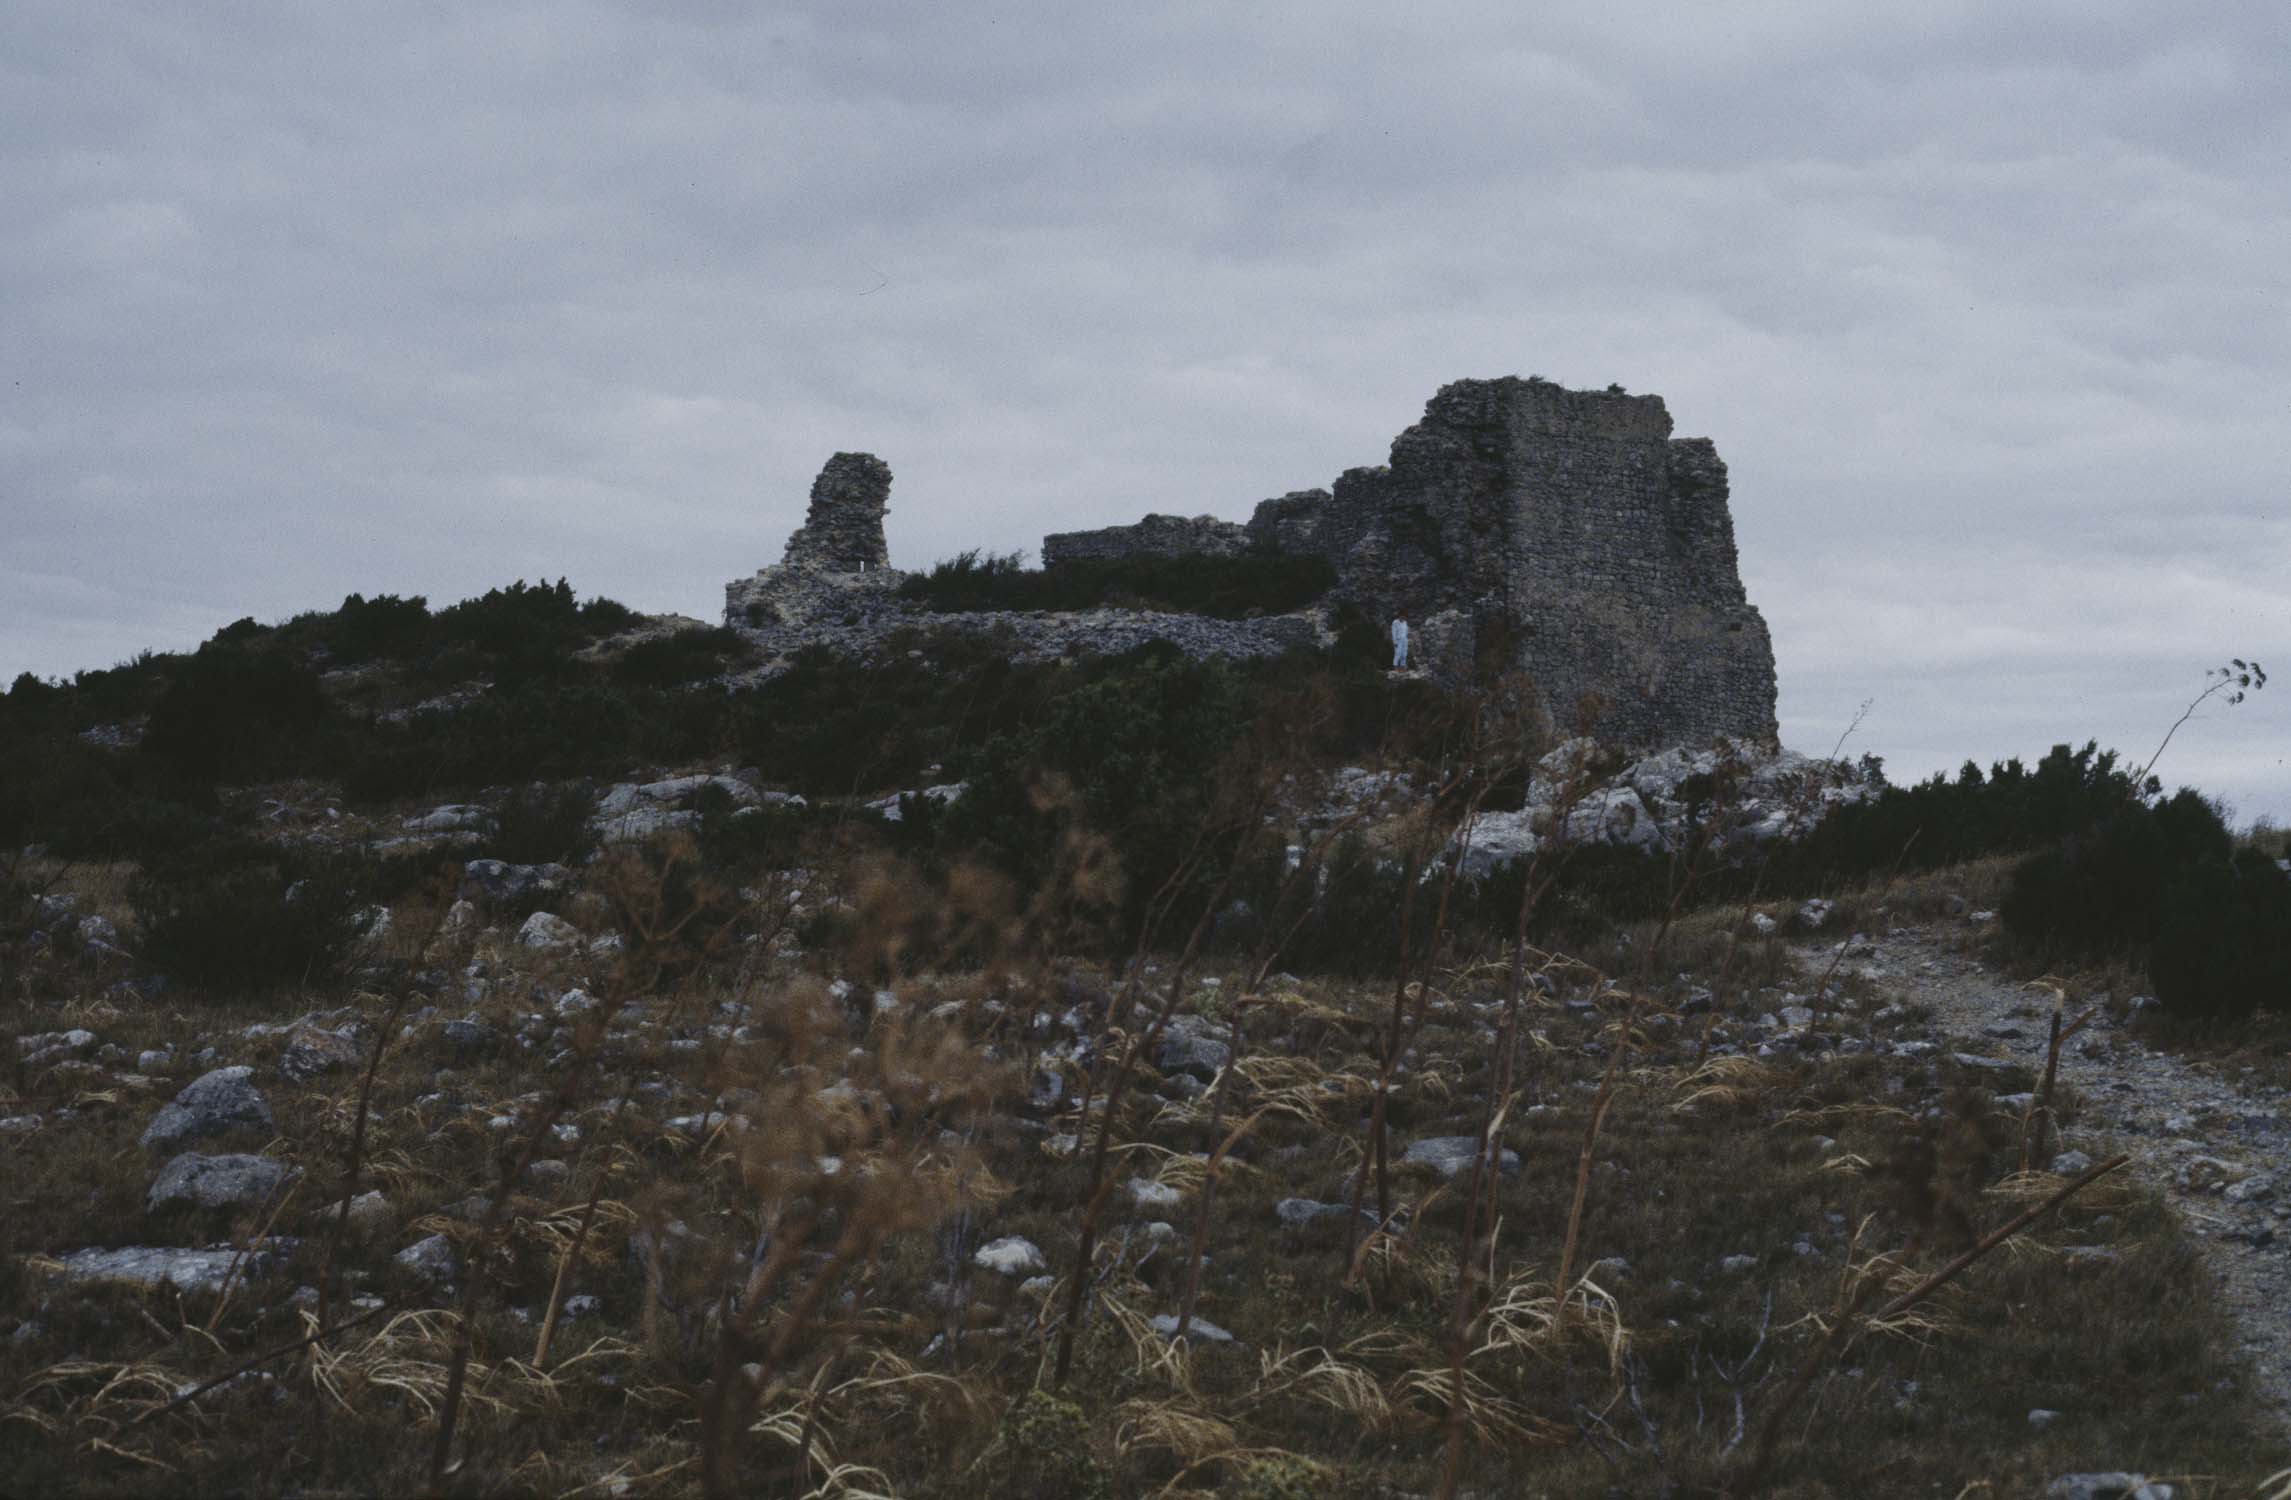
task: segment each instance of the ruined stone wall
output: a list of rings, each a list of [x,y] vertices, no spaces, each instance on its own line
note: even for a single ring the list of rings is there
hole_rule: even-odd
[[[1206,517],[1149,516],[1136,525],[1046,537],[1044,565],[1137,556],[1232,555],[1250,547],[1328,559],[1339,580],[1333,596],[1384,623],[1397,615],[1411,621],[1413,660],[1449,677],[1516,667],[1535,680],[1555,727],[1573,733],[1586,698],[1605,705],[1590,728],[1610,743],[1649,748],[1730,738],[1771,744],[1776,738],[1774,665],[1767,627],[1740,584],[1725,467],[1708,439],[1673,439],[1671,417],[1660,397],[1570,390],[1539,379],[1504,378],[1448,384],[1393,444],[1387,465],[1346,471],[1329,490],[1298,491],[1261,503],[1246,527]],[[815,484],[805,527],[789,542],[786,563],[728,587],[726,621],[774,644],[867,642],[917,619],[898,598],[881,532],[891,473],[869,454],[836,454]],[[1009,631],[1027,652],[1119,649],[1143,633],[1200,654],[1267,654],[1328,637],[1317,617],[1226,623],[1127,610],[1067,616],[929,616],[931,624]]]
[[[1042,563],[1047,568],[1075,562],[1119,560],[1138,557],[1166,558],[1191,555],[1230,557],[1246,549],[1251,538],[1246,527],[1205,515],[1192,518],[1153,514],[1132,525],[1047,535],[1042,543]]]
[[[1427,664],[1457,676],[1478,667],[1513,665],[1533,677],[1556,724],[1571,729],[1583,695],[1596,694],[1607,706],[1596,727],[1601,737],[1633,745],[1662,745],[1727,736],[1771,742],[1776,733],[1774,669],[1768,632],[1740,585],[1724,465],[1707,439],[1673,440],[1670,415],[1660,397],[1568,390],[1546,381],[1508,379],[1451,383],[1429,401],[1424,418],[1395,439],[1387,466],[1347,471],[1329,492],[1298,492],[1261,503],[1248,529],[1266,545],[1325,556],[1337,570],[1339,595],[1379,620],[1410,618]]]
[[[758,671],[759,679],[784,670],[784,657],[816,645],[867,661],[895,634],[913,629],[986,635],[1004,644],[1014,661],[1040,661],[1087,654],[1116,654],[1159,640],[1192,657],[1263,658],[1329,646],[1333,640],[1320,616],[1309,613],[1248,620],[1223,620],[1188,614],[1106,609],[1075,612],[929,613],[899,596],[907,574],[889,567],[882,526],[891,480],[889,467],[870,454],[840,453],[831,458],[812,487],[806,523],[789,540],[783,562],[727,584],[723,619],[777,660]],[[1144,534],[1168,556],[1221,548],[1238,552],[1248,541],[1243,527],[1206,518],[1151,517],[1140,527],[1113,530]],[[1137,555],[1117,549],[1104,555]]]

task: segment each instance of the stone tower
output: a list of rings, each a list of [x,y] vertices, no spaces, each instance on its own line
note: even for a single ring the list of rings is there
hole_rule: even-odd
[[[829,459],[811,487],[805,524],[789,537],[782,565],[826,572],[855,573],[883,569],[889,565],[884,523],[892,477],[888,464],[869,453],[838,452]]]
[[[1708,439],[1676,439],[1661,397],[1567,389],[1542,379],[1509,378],[1452,382],[1428,401],[1424,417],[1394,440],[1388,466],[1348,470],[1329,491],[1302,491],[1261,503],[1248,528],[1259,547],[1328,557],[1339,577],[1338,593],[1378,621],[1407,617],[1434,666],[1455,674],[1487,666],[1519,668],[1533,679],[1558,728],[1572,731],[1586,694],[1603,704],[1594,732],[1617,743],[1658,747],[1725,736],[1773,743],[1777,681],[1768,630],[1740,581],[1725,467]]]

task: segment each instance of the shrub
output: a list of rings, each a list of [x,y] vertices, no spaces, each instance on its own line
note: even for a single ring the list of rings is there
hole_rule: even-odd
[[[798,862],[808,821],[804,811],[783,805],[740,809],[720,787],[708,786],[694,800],[700,819],[698,837],[704,865],[730,879],[740,879],[762,871],[788,869]]]
[[[326,721],[330,710],[314,670],[279,653],[241,645],[210,645],[176,664],[170,683],[154,705],[142,744],[143,753],[196,781],[253,780],[287,770]]]
[[[994,737],[964,753],[958,766],[969,790],[941,818],[944,842],[983,851],[1031,890],[1049,883],[1068,830],[1078,823],[1111,839],[1128,878],[1130,916],[1177,866],[1189,840],[1206,815],[1220,758],[1250,721],[1252,705],[1243,670],[1223,661],[1193,662],[1168,647],[1151,647],[1097,665],[1093,677],[1054,697],[1031,724]]]
[[[540,583],[528,586],[522,579],[443,609],[436,618],[443,641],[470,645],[490,655],[503,656],[522,651],[540,639],[553,642],[603,633],[584,629],[584,611],[564,578],[554,584]]]
[[[2031,769],[2017,758],[1993,764],[1987,774],[1969,760],[1953,780],[1939,774],[1910,788],[1887,787],[1875,798],[1831,812],[1799,846],[1787,851],[1778,874],[1788,886],[1802,889],[1809,883],[1801,871],[1849,879],[1893,869],[1928,869],[1989,855],[2033,849],[2077,834],[2143,804],[2130,774],[2119,768],[2117,754],[2089,742],[2078,751],[2058,744]]]
[[[2247,1013],[2254,1005],[2291,1003],[2291,877],[2256,848],[2237,848],[2217,810],[2191,789],[2153,807],[2135,805],[2024,860],[2015,870],[2000,913],[2011,936],[2045,958],[2078,961],[2145,956],[2153,984],[2172,1015],[2195,1020]]]
[[[596,847],[598,840],[590,821],[595,811],[595,794],[584,782],[535,782],[508,796],[496,810],[494,832],[486,842],[489,855],[516,864],[577,863]]]
[[[1315,1500],[1328,1492],[1327,1477],[1316,1466],[1296,1457],[1284,1454],[1253,1459],[1240,1472],[1227,1492],[1235,1500]]]
[[[2153,809],[2135,803],[2027,858],[2016,868],[2000,911],[2008,932],[2028,946],[2047,955],[2082,958],[2120,954],[2154,941],[2162,929],[2166,891],[2187,868],[2206,860],[2226,860],[2230,838],[2216,811],[2193,791],[2184,790]]]
[[[370,600],[352,592],[331,617],[320,616],[322,642],[335,661],[349,666],[384,658],[408,659],[424,652],[432,642],[432,617],[423,596],[404,598],[384,593]]]
[[[2159,928],[2149,961],[2150,978],[2168,1015],[2197,1019],[2240,1016],[2258,1006],[2291,1007],[2291,877],[2265,855],[2245,848],[2228,857],[2210,853],[2177,870],[2162,897]]]
[[[991,1447],[979,1460],[971,1477],[980,1481],[975,1492],[1020,1500],[1098,1500],[1112,1493],[1109,1475],[1093,1453],[1091,1422],[1077,1405],[1040,1388],[1027,1391],[1007,1411]]]
[[[729,627],[687,629],[637,643],[612,664],[611,673],[616,680],[635,685],[657,687],[677,686],[722,674],[728,661],[745,654],[747,647],[740,635]]]
[[[206,991],[258,990],[314,981],[335,969],[355,936],[356,895],[350,883],[336,872],[314,871],[297,879],[278,866],[223,855],[185,863],[139,880],[131,893],[144,959],[174,979]]]

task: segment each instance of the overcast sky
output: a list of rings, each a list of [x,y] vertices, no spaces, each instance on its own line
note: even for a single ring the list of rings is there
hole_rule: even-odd
[[[438,605],[521,576],[714,619],[725,580],[776,559],[831,451],[873,450],[895,470],[889,538],[899,566],[1161,510],[1245,518],[1255,501],[1376,461],[1445,380],[1517,373],[1663,394],[1683,435],[1710,435],[1729,465],[1745,583],[1774,628],[1785,740],[1825,751],[1865,698],[1875,703],[1848,750],[1883,754],[1895,779],[2094,736],[2142,759],[2219,660],[2291,660],[2291,8],[2256,3],[1411,5],[477,4],[139,6],[8,0],[0,30],[0,668],[58,674],[371,592],[423,593]],[[2182,730],[2158,772],[2291,822],[2291,674]]]

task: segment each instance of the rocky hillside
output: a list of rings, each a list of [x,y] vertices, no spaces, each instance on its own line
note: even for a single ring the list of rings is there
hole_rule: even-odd
[[[11,1162],[0,1234],[0,1417],[22,1493],[1186,1495],[2244,1493],[2289,1463],[2280,1349],[2260,1311],[2281,1283],[2273,1165],[2284,1042],[2263,1006],[2278,963],[2277,855],[2231,838],[2198,797],[2163,798],[2090,748],[1903,789],[1881,771],[1720,741],[1647,756],[1546,738],[1533,691],[1501,677],[1455,685],[1384,671],[1374,639],[1246,662],[1163,649],[1032,663],[971,632],[916,631],[860,660],[817,649],[766,658],[752,639],[520,585],[446,610],[384,596],[60,683],[21,680],[0,704],[0,1128]]]

